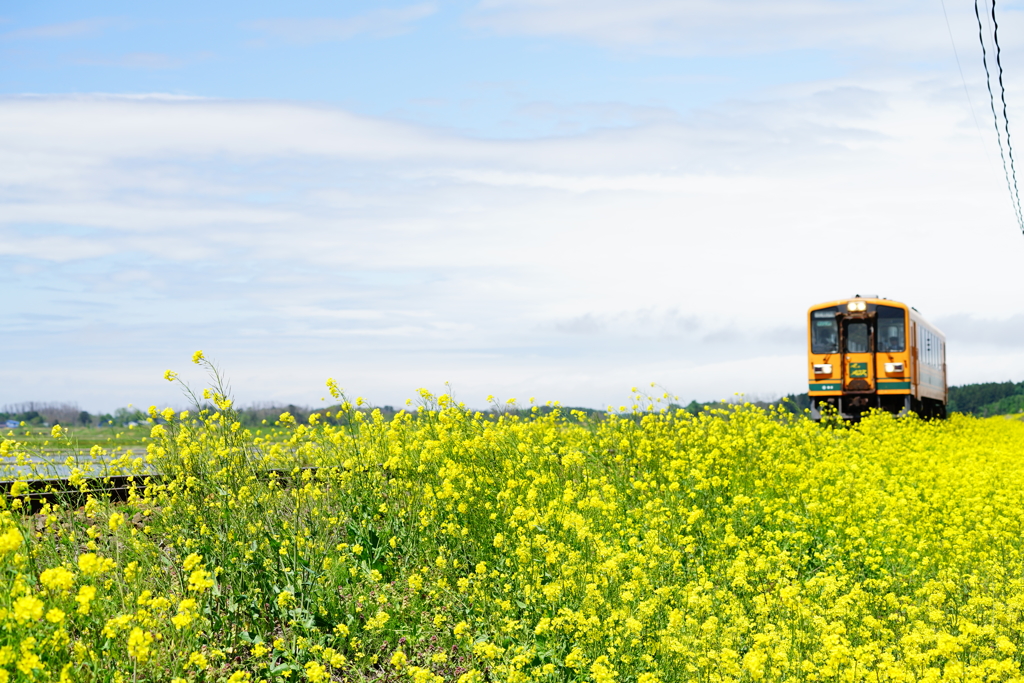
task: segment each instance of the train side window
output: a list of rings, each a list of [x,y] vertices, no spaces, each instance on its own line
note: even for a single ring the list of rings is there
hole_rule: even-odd
[[[903,352],[905,348],[905,313],[902,309],[890,306],[878,305],[876,309],[877,320],[876,325],[876,352]]]
[[[848,322],[846,326],[845,343],[845,349],[846,353],[865,353],[870,351],[869,326],[866,321],[858,320]]]
[[[839,349],[838,332],[838,325],[836,319],[837,308],[833,307],[820,310],[812,311],[810,323],[811,329],[811,348],[813,354],[829,354],[838,353]]]

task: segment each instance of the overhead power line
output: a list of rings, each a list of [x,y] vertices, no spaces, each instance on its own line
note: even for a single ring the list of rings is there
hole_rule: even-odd
[[[984,32],[978,0],[974,0],[974,7],[978,28],[979,41],[981,45],[986,81],[998,144],[1007,186],[1019,228],[1024,234],[1024,219],[1022,215],[1009,127],[1001,61],[1001,52],[998,40],[998,24],[996,20],[995,5],[996,0],[992,0],[991,11],[992,37],[995,48],[995,59],[998,70],[998,82],[1001,94],[1003,127],[1006,135],[1006,149],[1005,154],[999,125],[1000,119],[997,113],[988,63]]]

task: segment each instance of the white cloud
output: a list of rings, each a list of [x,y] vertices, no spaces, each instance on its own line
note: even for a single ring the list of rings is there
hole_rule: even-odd
[[[929,2],[894,3],[877,0],[850,2],[843,0],[788,0],[770,3],[757,0],[732,0],[724,3],[711,0],[638,0],[627,3],[611,0],[481,0],[467,18],[469,25],[501,34],[518,34],[575,38],[611,47],[650,49],[675,54],[751,54],[799,49],[832,49],[848,47],[865,47],[886,52],[910,52],[922,50],[948,50],[949,42],[940,8]],[[968,12],[951,8],[951,17],[962,20],[956,32],[966,45],[969,37]]]
[[[390,37],[411,31],[414,24],[436,13],[438,8],[432,1],[398,8],[385,8],[343,19],[327,18],[300,19],[294,18],[280,18],[259,20],[246,24],[247,28],[295,43],[313,43],[330,41],[347,40],[360,35],[367,35],[373,37]]]
[[[371,162],[415,162],[418,168],[427,165],[490,167],[505,172],[529,170],[615,173],[688,172],[733,172],[778,163],[797,163],[807,156],[816,157],[829,150],[853,150],[876,145],[898,122],[878,118],[904,83],[881,84],[887,90],[869,90],[841,85],[808,93],[787,93],[782,100],[734,104],[726,109],[698,112],[687,120],[663,121],[630,127],[599,130],[580,135],[520,140],[474,139],[399,122],[360,116],[338,109],[282,103],[151,97],[12,97],[0,99],[0,140],[9,153],[33,156],[36,168],[52,154],[81,165],[95,159],[205,156],[223,154],[252,157],[303,156]]]
[[[997,168],[992,166],[961,102],[950,95],[958,84],[905,80],[807,85],[758,101],[728,103],[687,117],[580,135],[511,141],[478,139],[328,108],[273,103],[159,97],[15,97],[0,100],[0,176],[0,285],[24,295],[6,314],[5,352],[28,370],[3,369],[1,402],[26,398],[47,362],[86,382],[88,366],[139,353],[132,367],[155,378],[202,347],[225,362],[243,401],[284,396],[300,401],[331,375],[381,403],[401,401],[414,387],[451,381],[476,404],[488,393],[549,398],[590,405],[621,401],[630,385],[657,380],[688,400],[801,390],[803,317],[808,304],[866,289],[909,302],[933,319],[970,314],[993,319],[1018,305],[1012,281],[1022,253]],[[986,294],[948,284],[950,271],[966,282],[986,281]],[[85,388],[70,397],[91,409]],[[43,320],[28,316],[41,311],[63,317]],[[961,344],[950,327],[950,354]]]

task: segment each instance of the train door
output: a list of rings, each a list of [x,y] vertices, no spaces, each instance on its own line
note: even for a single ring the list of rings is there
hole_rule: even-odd
[[[874,390],[875,377],[874,356],[874,333],[872,321],[866,318],[847,318],[843,323],[843,374],[844,390],[852,392],[868,392]]]

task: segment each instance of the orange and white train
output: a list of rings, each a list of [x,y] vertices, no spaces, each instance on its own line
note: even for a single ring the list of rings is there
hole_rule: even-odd
[[[902,303],[878,297],[857,295],[852,298],[814,305],[809,311],[808,346],[809,394],[813,419],[819,419],[825,406],[830,406],[846,419],[858,419],[862,413],[873,408],[899,413],[912,411],[923,417],[945,417],[948,395],[944,335],[924,319],[917,310]]]

